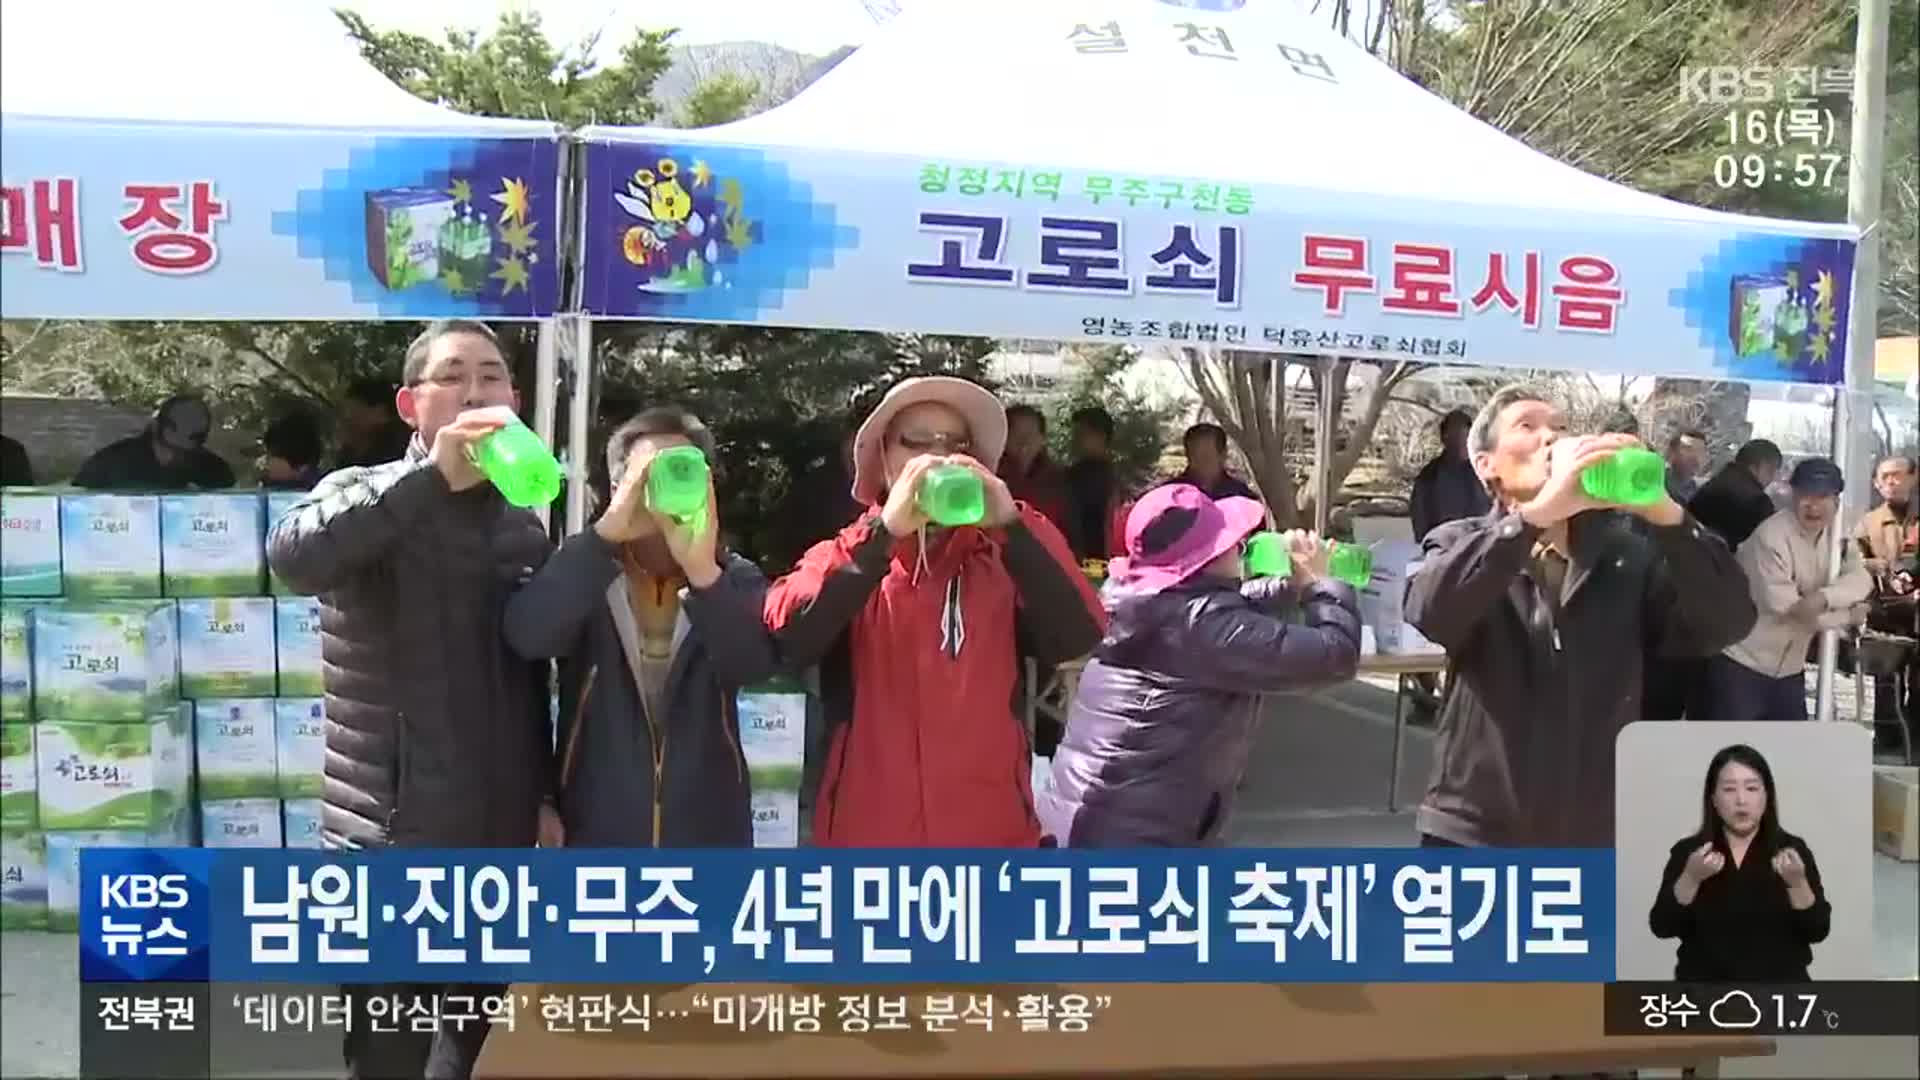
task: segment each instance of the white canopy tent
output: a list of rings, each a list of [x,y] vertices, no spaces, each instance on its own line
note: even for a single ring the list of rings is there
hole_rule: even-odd
[[[1825,383],[1841,380],[1854,230],[1847,226],[1754,219],[1685,205],[1608,182],[1551,159],[1428,94],[1285,0],[1177,4],[1171,0],[980,1],[912,6],[790,103],[737,123],[697,131],[586,128],[583,308],[595,317],[694,320],[1077,340],[1124,338],[1136,345],[1189,341],[1282,352],[1421,358],[1463,363]],[[1223,267],[1236,272],[1234,289],[1187,289]],[[640,188],[671,190],[660,219]]]
[[[0,313],[9,318],[158,319],[426,319],[440,317],[543,320],[535,422],[551,437],[556,381],[550,318],[559,294],[564,150],[557,124],[472,117],[416,98],[368,65],[325,4],[199,0],[159,27],[151,10],[112,0],[62,0],[56,3],[9,3],[0,14],[0,134],[5,189],[0,209]]]

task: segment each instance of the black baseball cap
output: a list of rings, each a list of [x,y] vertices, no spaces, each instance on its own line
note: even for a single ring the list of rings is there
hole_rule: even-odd
[[[1796,465],[1791,474],[1789,481],[1790,488],[1797,493],[1817,495],[1840,495],[1844,490],[1844,474],[1840,467],[1829,458],[1817,457],[1805,460]]]

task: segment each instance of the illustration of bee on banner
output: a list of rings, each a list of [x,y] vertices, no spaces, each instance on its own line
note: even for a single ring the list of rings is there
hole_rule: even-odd
[[[679,161],[670,155],[658,157],[653,166],[637,169],[613,200],[636,222],[623,229],[621,249],[626,260],[643,272],[639,290],[657,293],[684,293],[728,284],[723,265],[736,261],[740,253],[759,240],[760,224],[746,217],[743,191],[736,179],[715,177],[706,160],[694,159],[684,171]]]

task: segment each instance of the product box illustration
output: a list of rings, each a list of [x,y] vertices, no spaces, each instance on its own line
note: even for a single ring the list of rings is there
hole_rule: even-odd
[[[798,844],[798,797],[804,763],[807,698],[797,684],[779,682],[740,691],[737,697],[740,745],[751,779],[755,847],[792,847]]]
[[[48,887],[46,842],[43,833],[0,834],[0,930],[40,930],[46,928],[48,916]]]
[[[32,609],[23,603],[12,601],[0,601],[0,723],[24,723],[32,718],[32,674],[30,644]]]
[[[262,547],[264,553],[266,536],[270,534],[274,524],[286,513],[306,497],[308,493],[295,491],[269,491],[266,496],[266,510],[264,520],[265,531],[262,538]],[[298,595],[295,591],[271,571],[270,565],[267,570],[269,593],[278,596]]]
[[[318,849],[323,846],[321,836],[323,800],[319,798],[284,799],[282,806],[284,846],[291,849]]]
[[[0,488],[0,596],[33,597],[53,597],[62,595],[61,536],[60,499],[55,494],[30,488]]]
[[[1730,337],[1739,356],[1749,358],[1771,355],[1782,364],[1791,364],[1799,358],[1806,346],[1811,313],[1797,294],[1798,273],[1783,275],[1736,275],[1731,282]]]
[[[438,279],[443,274],[440,260],[442,227],[455,218],[455,199],[443,189],[422,187],[404,187],[368,192],[365,198],[366,243],[369,267],[377,280],[393,291]]]
[[[87,849],[110,848],[176,847],[191,846],[190,811],[182,811],[151,830],[92,830],[45,833],[45,888],[47,900],[47,929],[72,933],[76,930],[80,895],[80,852]]]
[[[277,685],[274,599],[265,597],[178,600],[179,617],[180,695],[192,699],[212,697],[273,697]]]
[[[171,817],[187,806],[191,774],[189,737],[178,706],[165,709],[146,724],[101,724],[58,721],[36,725],[40,827],[45,830],[123,830],[152,831],[168,827]]]
[[[161,565],[165,595],[172,597],[250,596],[261,592],[264,572],[264,501],[258,493],[196,493],[163,495],[161,499]]]
[[[285,799],[318,798],[323,794],[325,755],[325,716],[323,698],[283,698],[274,702],[275,753],[279,795]]]
[[[34,610],[32,654],[36,720],[142,723],[159,707],[178,699],[177,615],[173,601],[96,601],[82,604],[41,605]]]
[[[36,727],[24,724],[0,725],[0,832],[24,832],[37,830],[39,826],[37,780]]]
[[[295,597],[275,601],[275,645],[277,654],[278,694],[284,697],[317,697],[324,692],[320,631],[320,605],[315,599]]]
[[[60,532],[65,595],[68,599],[121,598],[145,598],[162,596],[159,514],[160,497],[151,495],[77,494],[60,496]]]
[[[266,698],[201,699],[194,702],[195,752],[199,798],[203,801],[276,797],[277,780],[274,700]]]
[[[279,800],[270,797],[203,801],[200,805],[203,846],[209,848],[278,848],[282,846],[281,806]]]

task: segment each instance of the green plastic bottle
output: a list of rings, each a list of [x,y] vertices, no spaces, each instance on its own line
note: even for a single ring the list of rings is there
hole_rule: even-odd
[[[974,525],[985,518],[984,486],[979,476],[970,469],[956,465],[939,465],[927,470],[917,494],[917,502],[923,513],[937,525],[952,527]]]
[[[697,446],[683,445],[660,451],[648,465],[647,492],[650,507],[683,523],[695,520],[707,507],[710,483],[709,467],[704,454]]]
[[[1667,466],[1659,454],[1642,447],[1626,447],[1589,467],[1581,475],[1582,490],[1594,499],[1617,505],[1636,506],[1650,505],[1658,501],[1665,493]]]
[[[472,445],[471,456],[474,464],[511,505],[525,509],[533,509],[549,505],[559,496],[562,480],[562,471],[557,459],[526,424],[516,419]]]
[[[1291,574],[1291,559],[1282,534],[1270,531],[1262,531],[1254,534],[1247,540],[1243,559],[1245,575],[1249,578],[1264,577],[1283,577]]]
[[[1338,541],[1330,543],[1329,562],[1329,572],[1333,577],[1358,589],[1367,586],[1370,582],[1373,570],[1373,554],[1370,547]]]

